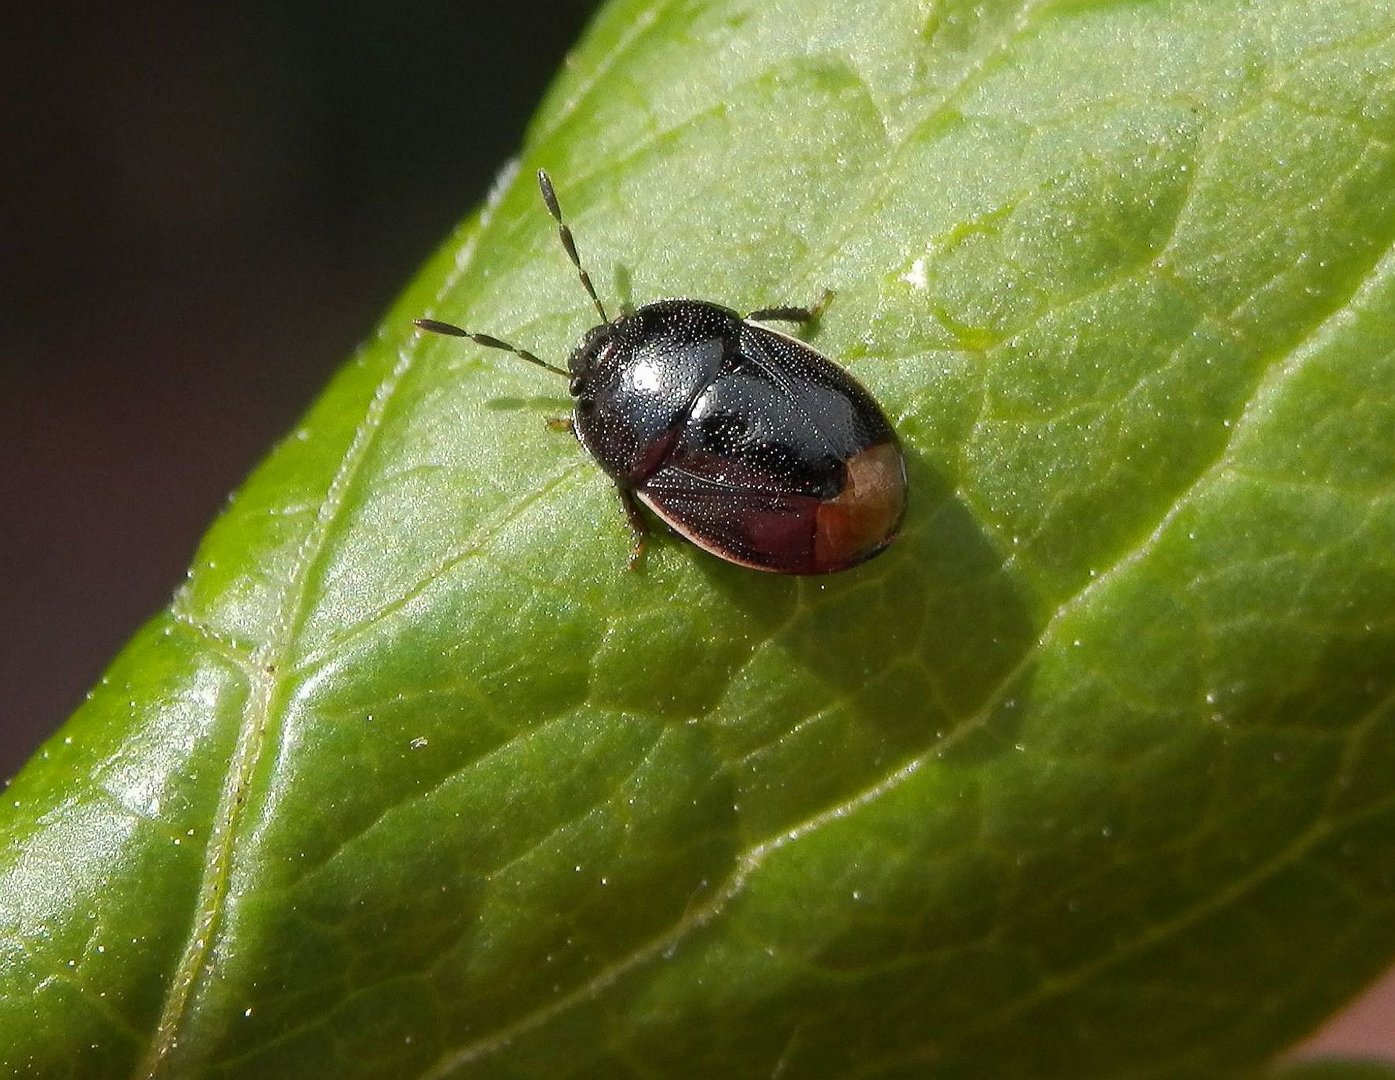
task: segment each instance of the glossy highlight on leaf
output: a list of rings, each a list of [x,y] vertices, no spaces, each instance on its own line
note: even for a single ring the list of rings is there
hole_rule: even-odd
[[[488,204],[451,238],[211,529],[171,607],[136,635],[80,710],[11,785],[0,823],[0,1062],[15,1075],[185,1077],[1205,1077],[1252,1073],[1372,978],[1395,951],[1395,46],[1395,7],[1385,2],[920,3],[909,0],[617,0],[604,9],[556,83]],[[530,180],[547,167],[605,305],[690,295],[749,311],[836,294],[811,343],[852,370],[886,408],[906,448],[912,495],[902,538],[876,562],[817,582],[756,575],[665,539],[629,574],[625,523],[604,474],[546,420],[569,407],[555,376],[465,341],[418,335],[413,318],[458,322],[561,363],[596,317]]]

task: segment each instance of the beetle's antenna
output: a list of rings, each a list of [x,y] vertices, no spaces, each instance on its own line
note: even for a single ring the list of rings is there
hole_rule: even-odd
[[[571,377],[569,372],[545,361],[528,351],[488,335],[471,332],[460,327],[435,320],[423,318],[414,320],[414,325],[424,331],[450,336],[467,338],[482,346],[509,352],[528,362],[565,377]]]
[[[581,281],[593,302],[604,324],[610,321],[594,288],[588,273],[582,266],[570,228],[565,223],[551,180],[544,170],[538,169],[537,177],[542,196],[548,211],[557,223],[559,236],[567,253],[577,270]]]

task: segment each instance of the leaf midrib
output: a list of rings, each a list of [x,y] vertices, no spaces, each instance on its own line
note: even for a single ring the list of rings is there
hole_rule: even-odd
[[[373,444],[399,387],[419,357],[422,339],[413,335],[399,352],[396,363],[377,387],[328,487],[312,525],[295,554],[285,587],[278,597],[271,635],[254,650],[249,660],[250,691],[240,717],[236,746],[214,817],[200,879],[192,927],[166,991],[159,1022],[135,1075],[150,1080],[159,1078],[177,1045],[192,1001],[208,965],[220,927],[232,874],[234,843],[247,810],[248,792],[274,719],[283,714],[284,699],[293,682],[285,671],[309,609],[312,578],[326,551],[335,526],[347,504],[347,497]],[[515,178],[511,175],[480,215],[430,303],[433,309],[467,272],[494,208]]]
[[[410,340],[387,377],[379,385],[328,488],[313,525],[295,555],[290,576],[278,600],[272,635],[254,650],[250,659],[251,687],[241,715],[232,763],[220,794],[201,876],[193,924],[167,991],[159,1023],[138,1075],[156,1078],[176,1046],[188,1008],[213,948],[231,880],[235,838],[246,811],[249,788],[274,718],[279,715],[288,683],[282,674],[307,610],[310,580],[324,553],[331,531],[345,505],[348,490],[382,424],[383,417],[404,375],[413,366],[419,346]]]

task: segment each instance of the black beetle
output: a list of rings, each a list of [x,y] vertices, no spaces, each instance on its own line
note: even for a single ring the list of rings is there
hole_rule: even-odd
[[[904,513],[907,485],[904,460],[896,434],[875,400],[845,371],[802,341],[756,324],[758,320],[808,323],[817,317],[828,296],[813,308],[769,308],[744,317],[718,304],[688,299],[661,300],[609,319],[581,262],[547,173],[539,169],[537,182],[565,249],[602,321],[588,332],[564,370],[499,339],[431,319],[416,320],[422,330],[470,338],[478,344],[507,352],[568,378],[576,406],[569,427],[616,484],[635,538],[630,565],[641,556],[646,528],[636,497],[687,540],[723,559],[758,570],[794,574],[819,574],[851,568],[884,550],[895,537]]]

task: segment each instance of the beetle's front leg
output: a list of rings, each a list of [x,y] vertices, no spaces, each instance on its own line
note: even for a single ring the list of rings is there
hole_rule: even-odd
[[[617,489],[632,535],[633,542],[627,568],[632,571],[638,570],[645,552],[647,541],[648,527],[633,491],[628,488],[617,485]]]
[[[796,322],[806,325],[817,321],[830,302],[834,294],[831,289],[825,289],[816,303],[808,307],[799,307],[795,306],[766,308],[751,312],[746,318],[756,321],[779,321]]]

